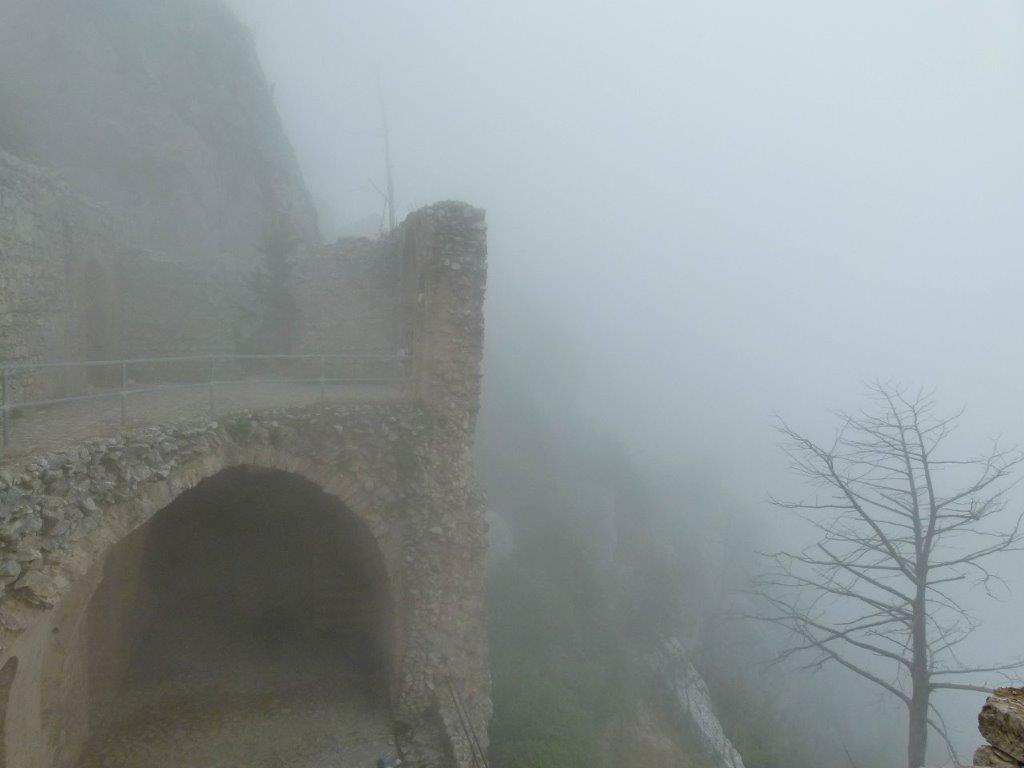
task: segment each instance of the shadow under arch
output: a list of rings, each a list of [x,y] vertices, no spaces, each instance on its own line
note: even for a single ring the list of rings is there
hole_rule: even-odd
[[[78,766],[116,764],[135,730],[197,728],[201,745],[203,719],[236,712],[237,741],[257,757],[261,733],[272,739],[278,715],[298,707],[323,706],[323,718],[337,718],[342,705],[371,720],[364,759],[372,760],[387,743],[391,682],[395,675],[394,608],[384,556],[364,521],[335,496],[303,476],[286,471],[242,465],[225,468],[186,491],[110,549],[103,561],[103,577],[85,608],[78,652],[85,670],[80,701],[88,742]],[[161,766],[159,755],[146,757]]]

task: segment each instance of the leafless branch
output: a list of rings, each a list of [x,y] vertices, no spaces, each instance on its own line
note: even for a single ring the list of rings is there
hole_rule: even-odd
[[[1006,586],[990,566],[991,557],[1024,549],[1024,512],[1003,523],[1016,473],[1024,454],[994,442],[986,453],[969,458],[942,455],[963,411],[939,416],[931,392],[909,393],[897,385],[877,382],[869,387],[872,406],[857,414],[838,414],[839,426],[830,442],[817,443],[779,418],[777,428],[793,471],[816,491],[810,499],[769,498],[771,505],[802,518],[819,537],[818,542],[798,552],[776,552],[765,556],[768,566],[752,591],[768,608],[756,618],[787,629],[795,639],[778,657],[781,662],[805,656],[804,669],[815,670],[829,663],[845,667],[905,703],[910,714],[910,764],[920,766],[928,728],[939,734],[956,761],[943,721],[931,705],[930,694],[942,690],[987,691],[987,686],[948,681],[950,676],[1000,674],[1024,668],[1024,658],[1000,665],[971,666],[961,661],[958,648],[978,627],[959,596],[960,585],[978,585],[991,595],[994,586]],[[895,663],[896,676],[890,680],[871,665]]]

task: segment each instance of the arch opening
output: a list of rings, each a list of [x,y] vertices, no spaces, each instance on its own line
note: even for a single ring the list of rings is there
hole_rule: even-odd
[[[364,524],[340,502],[309,481],[283,472],[240,467],[225,470],[185,493],[113,549],[104,564],[104,576],[88,604],[81,630],[84,657],[81,704],[86,710],[86,746],[75,764],[80,768],[168,768],[186,763],[196,768],[217,765],[312,767],[322,765],[371,763],[392,745],[388,698],[392,659],[391,603],[384,563],[376,543]]]

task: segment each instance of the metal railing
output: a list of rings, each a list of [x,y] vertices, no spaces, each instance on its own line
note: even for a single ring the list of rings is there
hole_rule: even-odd
[[[446,681],[453,705],[458,718],[460,729],[469,749],[472,763],[475,768],[490,768],[486,752],[482,745],[465,704],[459,695],[450,675]]]
[[[19,415],[28,410],[40,410],[78,403],[116,399],[120,401],[120,426],[129,426],[129,401],[134,396],[190,390],[206,390],[206,409],[212,415],[216,414],[218,392],[230,387],[257,385],[288,385],[314,393],[322,403],[330,390],[340,388],[398,386],[406,380],[406,354],[331,354],[229,354],[121,359],[115,360],[0,364],[0,450],[10,446],[13,425]]]

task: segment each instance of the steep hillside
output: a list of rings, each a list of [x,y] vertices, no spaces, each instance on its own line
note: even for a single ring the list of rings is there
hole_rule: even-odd
[[[302,239],[311,244],[318,240],[315,214],[247,30],[218,0],[0,0],[0,148],[32,163],[57,170],[79,194],[123,211],[150,236],[148,245],[178,260],[207,268],[244,267],[251,262],[261,231],[269,217],[284,215]]]

